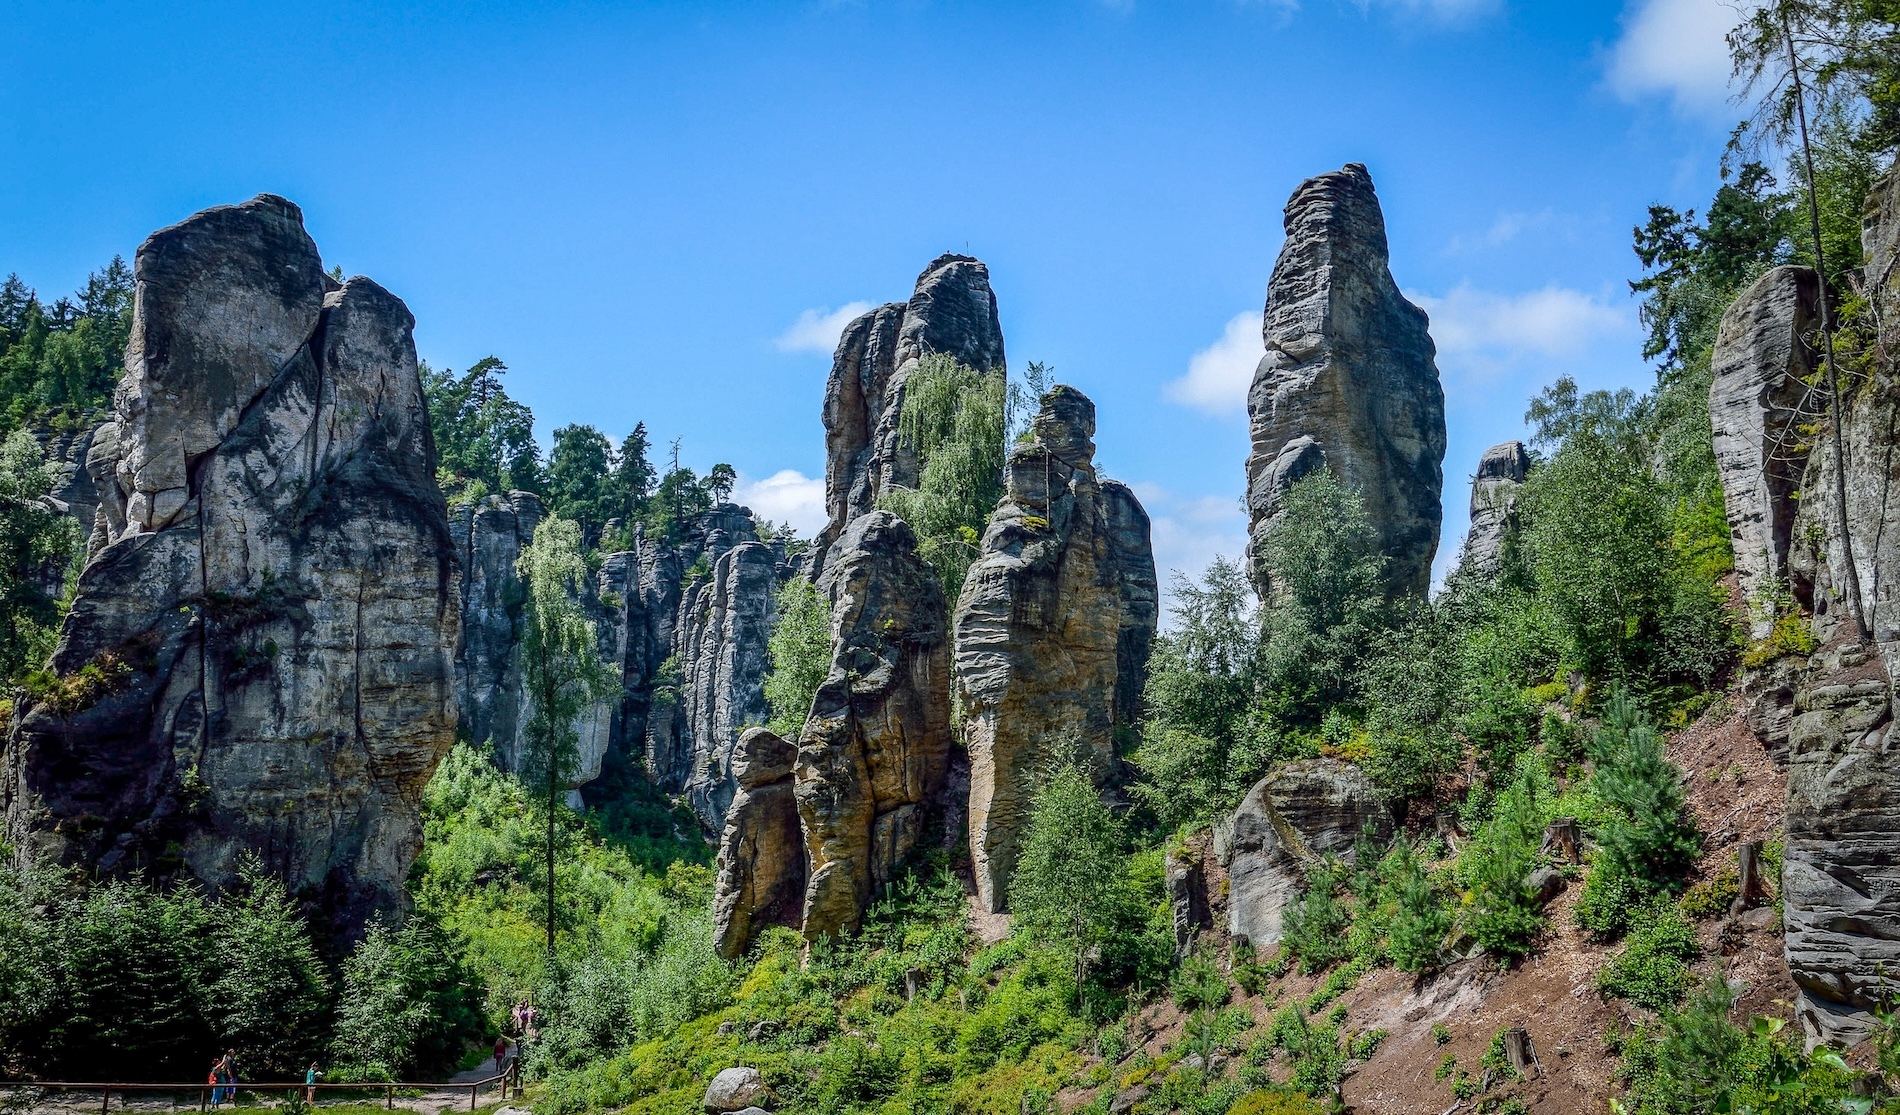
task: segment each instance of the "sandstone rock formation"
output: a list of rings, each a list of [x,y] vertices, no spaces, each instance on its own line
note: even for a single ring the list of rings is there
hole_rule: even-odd
[[[1491,447],[1482,456],[1472,485],[1469,528],[1465,538],[1458,567],[1459,572],[1474,575],[1487,575],[1495,572],[1502,556],[1506,533],[1515,515],[1517,492],[1528,474],[1531,458],[1522,442],[1514,440]]]
[[[50,665],[66,683],[24,710],[6,751],[8,833],[23,856],[39,851],[110,874],[142,869],[161,877],[184,871],[215,887],[231,884],[246,853],[325,909],[337,931],[352,932],[374,911],[400,908],[403,879],[420,844],[419,794],[455,735],[453,656],[458,634],[458,565],[434,471],[434,453],[411,334],[413,319],[401,301],[368,279],[328,281],[295,204],[265,194],[245,204],[208,210],[150,237],[136,256],[137,302],[113,423],[95,437],[87,460],[100,484],[99,539]]]
[[[830,545],[853,519],[873,509],[879,495],[893,485],[915,486],[917,464],[898,438],[905,378],[924,354],[944,353],[978,370],[1001,372],[1006,363],[996,304],[985,265],[969,256],[946,254],[933,261],[920,276],[909,303],[888,303],[852,321],[841,335],[822,408],[827,444],[826,497],[829,522],[812,546],[810,568],[814,575],[821,570]]]
[[[1713,351],[1710,408],[1715,456],[1722,481],[1737,573],[1744,599],[1749,601],[1754,638],[1766,637],[1775,619],[1774,597],[1788,595],[1789,558],[1799,485],[1807,457],[1806,438],[1795,427],[1815,420],[1817,408],[1805,382],[1813,367],[1804,337],[1818,328],[1819,283],[1811,268],[1784,265],[1771,270],[1738,295],[1722,317]]]
[[[1099,773],[1113,769],[1116,729],[1132,722],[1156,620],[1156,580],[1146,515],[1127,486],[1097,479],[1093,465],[1094,406],[1082,393],[1061,385],[1044,397],[1029,440],[1012,451],[1007,468],[1006,491],[984,534],[981,554],[970,570],[955,610],[955,680],[965,718],[971,770],[969,835],[981,904],[991,912],[1002,910],[1036,778],[1062,748],[1077,747],[1092,756]]]
[[[800,926],[805,896],[807,860],[792,777],[798,749],[764,727],[745,731],[732,757],[732,773],[737,789],[728,811],[718,853],[714,902],[715,946],[720,955],[731,960],[743,955],[759,928],[766,925]]]
[[[708,540],[706,555],[713,558],[708,577],[691,581],[683,590],[675,621],[672,653],[679,679],[657,679],[665,691],[654,693],[654,703],[666,706],[648,719],[648,753],[669,755],[668,783],[675,781],[708,831],[722,831],[727,808],[737,789],[732,773],[732,755],[741,733],[770,719],[762,685],[769,666],[767,644],[775,618],[780,564],[774,549],[752,539],[732,544],[720,531]],[[683,759],[683,770],[670,764]]]
[[[1280,941],[1282,911],[1306,885],[1306,870],[1328,854],[1351,863],[1355,841],[1369,825],[1376,840],[1385,841],[1394,830],[1394,821],[1373,786],[1357,766],[1330,758],[1287,762],[1254,785],[1229,822],[1231,833],[1220,852],[1229,876],[1228,901],[1229,934],[1260,949]]]
[[[1342,482],[1358,490],[1388,558],[1388,587],[1394,595],[1426,592],[1441,521],[1442,464],[1446,446],[1444,401],[1425,313],[1402,296],[1388,269],[1388,246],[1382,214],[1365,166],[1351,165],[1308,180],[1295,191],[1285,210],[1286,239],[1269,282],[1264,319],[1265,354],[1256,371],[1248,400],[1253,449],[1247,463],[1250,535],[1256,546],[1276,519],[1282,491],[1324,463]],[[1255,581],[1266,588],[1256,566]]]
[[[799,740],[796,787],[810,869],[802,923],[808,939],[854,930],[876,887],[893,879],[897,867],[943,819],[944,791],[951,750],[948,613],[936,577],[918,556],[916,538],[908,525],[888,511],[872,511],[853,520],[836,542],[817,587],[831,602],[832,660]]]

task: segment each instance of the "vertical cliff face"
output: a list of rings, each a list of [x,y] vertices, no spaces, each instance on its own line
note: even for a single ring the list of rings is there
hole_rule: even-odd
[[[1750,602],[1754,638],[1766,637],[1773,623],[1772,598],[1786,594],[1798,488],[1807,459],[1807,438],[1796,428],[1818,418],[1819,400],[1811,398],[1806,381],[1814,369],[1804,336],[1818,329],[1819,283],[1812,269],[1784,265],[1770,271],[1741,293],[1723,314],[1712,353],[1711,420],[1714,450],[1723,488],[1737,573],[1744,599]]]
[[[1442,464],[1446,446],[1444,401],[1425,313],[1402,296],[1390,273],[1385,225],[1369,174],[1362,165],[1352,164],[1302,183],[1285,208],[1286,240],[1270,278],[1264,318],[1265,354],[1256,371],[1248,401],[1253,449],[1247,463],[1250,535],[1257,542],[1275,520],[1285,488],[1323,463],[1362,496],[1388,562],[1388,586],[1393,595],[1425,593],[1442,521]]]
[[[937,580],[917,555],[917,541],[909,526],[888,511],[874,511],[856,518],[837,541],[817,588],[831,602],[832,660],[799,740],[795,791],[811,870],[803,910],[803,930],[809,939],[854,930],[876,887],[891,880],[899,863],[918,847],[927,830],[941,827],[951,747],[947,610]]]
[[[954,668],[970,759],[969,838],[981,903],[991,912],[1003,909],[1037,776],[1064,748],[1080,748],[1105,775],[1116,760],[1115,731],[1126,723],[1139,692],[1155,621],[1155,574],[1145,514],[1126,487],[1098,481],[1093,465],[1094,404],[1072,388],[1058,387],[1043,399],[1029,439],[1009,458],[1005,496],[991,519],[956,606]]]
[[[842,334],[827,387],[823,410],[827,449],[826,494],[829,522],[811,548],[810,570],[820,571],[830,546],[854,518],[874,509],[878,496],[893,486],[916,486],[918,463],[899,439],[905,378],[925,354],[944,353],[977,370],[1003,372],[1005,356],[997,308],[986,265],[970,257],[946,253],[931,263],[920,276],[909,302],[887,304],[854,320]]]
[[[6,752],[8,831],[23,855],[38,851],[109,874],[141,868],[160,876],[185,871],[215,887],[230,883],[245,852],[325,907],[344,932],[401,903],[401,882],[420,844],[419,794],[455,735],[454,655],[459,625],[458,563],[439,489],[407,308],[370,279],[329,282],[295,205],[267,194],[243,205],[213,209],[153,235],[138,251],[136,311],[113,422],[93,439],[87,462],[101,489],[98,541],[51,665],[69,683],[24,711]]]
[[[1518,491],[1529,473],[1530,457],[1522,441],[1511,441],[1488,448],[1482,456],[1472,484],[1469,514],[1469,526],[1463,545],[1457,570],[1462,574],[1484,576],[1496,572],[1502,555],[1506,534],[1515,516]]]
[[[1782,886],[1787,960],[1800,992],[1798,1014],[1810,1034],[1854,1040],[1870,1032],[1872,1013],[1900,989],[1900,771],[1890,756],[1894,717],[1893,672],[1900,649],[1900,605],[1893,590],[1894,571],[1900,568],[1900,489],[1893,449],[1900,424],[1900,382],[1887,359],[1875,360],[1868,381],[1855,385],[1841,409],[1848,522],[1871,632],[1869,644],[1857,642],[1845,584],[1846,546],[1833,499],[1833,439],[1824,426],[1806,462],[1791,534],[1789,564],[1794,579],[1813,585],[1814,629],[1824,644],[1794,682],[1788,725],[1786,841]],[[1900,233],[1900,186],[1890,174],[1875,186],[1863,224],[1868,296],[1890,324],[1900,301],[1894,281],[1895,239]],[[1760,537],[1773,540],[1773,484],[1757,487],[1759,522],[1743,522]],[[1760,351],[1771,404],[1776,360],[1765,342]],[[1884,324],[1881,347],[1889,353],[1900,337]],[[1787,316],[1762,310],[1740,318],[1744,323]],[[1737,563],[1743,560],[1741,536],[1737,536]]]

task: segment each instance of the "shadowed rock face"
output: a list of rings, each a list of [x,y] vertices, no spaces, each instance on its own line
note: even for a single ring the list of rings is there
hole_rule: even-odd
[[[1354,843],[1369,823],[1381,843],[1393,832],[1393,819],[1370,782],[1356,766],[1329,758],[1288,762],[1254,785],[1233,816],[1221,860],[1229,872],[1229,932],[1261,949],[1280,941],[1283,910],[1306,885],[1305,870],[1329,854],[1351,863]]]
[[[1487,449],[1481,458],[1472,486],[1470,505],[1470,523],[1457,568],[1460,573],[1486,575],[1496,572],[1503,550],[1505,536],[1515,514],[1518,489],[1527,477],[1530,465],[1529,454],[1521,441],[1510,441]]]
[[[103,681],[26,709],[6,751],[8,830],[23,855],[38,851],[109,874],[144,869],[162,877],[184,871],[217,888],[233,882],[245,852],[322,906],[346,934],[374,911],[400,908],[403,879],[420,845],[419,793],[454,738],[459,569],[434,471],[434,450],[411,337],[413,319],[401,301],[366,278],[328,282],[295,205],[267,194],[241,206],[212,209],[152,236],[138,251],[136,311],[113,422],[94,437],[87,462],[101,489],[98,540],[51,664],[63,678],[93,666]]]
[[[1806,439],[1794,431],[1796,424],[1815,420],[1818,404],[1807,399],[1805,379],[1813,370],[1804,335],[1818,328],[1818,281],[1810,268],[1783,265],[1770,271],[1741,293],[1723,314],[1713,351],[1710,408],[1715,456],[1722,481],[1737,573],[1744,599],[1756,605],[1786,585],[1796,506],[1796,493],[1807,458]],[[1772,607],[1751,607],[1753,636],[1765,637],[1773,626]]]
[[[732,773],[737,789],[728,812],[718,852],[714,903],[715,947],[721,956],[731,960],[743,955],[759,928],[768,925],[799,926],[804,899],[807,862],[792,778],[797,748],[765,728],[751,728],[743,734],[732,758]]]
[[[1441,521],[1442,464],[1446,446],[1444,401],[1425,313],[1401,295],[1388,269],[1388,249],[1382,214],[1366,168],[1354,164],[1303,182],[1285,208],[1286,240],[1270,279],[1264,317],[1265,354],[1256,371],[1248,401],[1253,449],[1247,463],[1250,536],[1256,543],[1275,521],[1285,488],[1324,463],[1340,481],[1359,490],[1389,563],[1388,586],[1392,595],[1421,594],[1427,589]]]
[[[1097,480],[1093,466],[1094,404],[1072,388],[1058,387],[1043,398],[1029,441],[1011,453],[1006,492],[983,536],[982,553],[968,574],[955,611],[955,680],[964,712],[970,760],[969,834],[980,900],[990,912],[1003,909],[1037,774],[1071,740],[1092,754],[1099,772],[1113,769],[1116,727],[1132,722],[1155,626],[1156,582],[1146,514],[1126,486]]]
[[[1782,888],[1788,966],[1800,990],[1797,1012],[1810,1035],[1857,1040],[1869,1033],[1873,1011],[1900,988],[1900,765],[1892,761],[1893,673],[1900,648],[1900,595],[1894,591],[1894,573],[1900,569],[1900,487],[1895,487],[1894,429],[1900,422],[1900,390],[1887,366],[1850,393],[1841,412],[1848,519],[1873,641],[1866,649],[1855,645],[1851,612],[1845,593],[1845,552],[1832,494],[1833,437],[1824,427],[1808,456],[1791,535],[1789,562],[1795,581],[1812,584],[1815,632],[1824,644],[1794,685],[1788,730],[1786,839]],[[1862,223],[1868,294],[1888,324],[1900,308],[1894,265],[1896,236],[1900,236],[1900,183],[1890,174],[1875,185]],[[1891,353],[1900,336],[1882,335],[1881,348]]]
[[[876,887],[893,879],[897,865],[917,847],[928,830],[942,827],[951,745],[947,611],[937,580],[917,555],[915,536],[908,525],[888,511],[874,511],[856,518],[837,541],[817,587],[831,602],[832,658],[829,674],[819,688],[799,742],[796,781],[798,803],[810,865],[803,924],[808,939],[854,930]]]
[[[916,486],[917,463],[898,437],[905,378],[923,355],[940,352],[981,371],[1001,371],[1005,366],[1003,338],[986,265],[968,256],[945,254],[925,268],[908,303],[888,303],[852,321],[841,335],[822,408],[827,443],[826,496],[829,522],[813,545],[810,568],[820,571],[830,545],[853,519],[875,508],[878,496],[894,485]]]

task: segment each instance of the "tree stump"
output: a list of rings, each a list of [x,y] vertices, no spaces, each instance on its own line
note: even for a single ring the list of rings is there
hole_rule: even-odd
[[[1750,841],[1741,845],[1738,851],[1738,893],[1730,908],[1730,916],[1738,916],[1744,911],[1762,903],[1767,897],[1767,884],[1762,872],[1762,846],[1760,841]]]
[[[906,1001],[914,1000],[921,991],[925,972],[917,968],[910,968],[905,973],[904,980]]]
[[[1559,817],[1547,824],[1539,853],[1549,855],[1561,862],[1569,864],[1581,864],[1582,836],[1580,826],[1575,818]]]
[[[1531,1076],[1533,1069],[1538,1067],[1530,1036],[1526,1028],[1520,1026],[1505,1031],[1503,1039],[1504,1051],[1512,1067],[1519,1075],[1527,1078]]]

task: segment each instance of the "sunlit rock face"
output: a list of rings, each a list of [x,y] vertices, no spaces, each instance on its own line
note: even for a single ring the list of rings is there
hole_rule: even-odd
[[[1098,479],[1093,463],[1094,405],[1075,389],[1061,385],[1044,397],[1027,441],[1013,449],[1006,472],[1006,491],[983,536],[981,554],[968,573],[954,613],[955,679],[970,761],[969,838],[980,901],[990,912],[1004,909],[1038,776],[1065,748],[1081,751],[1104,777],[1117,761],[1116,732],[1133,722],[1157,618],[1156,579],[1146,514],[1126,485]]]
[[[404,878],[421,842],[419,795],[455,736],[454,658],[459,626],[459,567],[434,469],[434,452],[406,306],[370,279],[329,280],[295,204],[266,194],[244,204],[208,210],[150,237],[136,255],[136,310],[113,421],[96,433],[86,461],[100,500],[95,543],[50,666],[68,684],[25,710],[7,748],[8,829],[22,856],[43,853],[108,874],[191,875],[216,888],[232,883],[248,856],[320,906],[340,933],[356,932],[373,912],[399,909]]]
[[[1286,240],[1270,277],[1263,324],[1266,352],[1258,366],[1248,397],[1252,450],[1247,463],[1247,494],[1256,584],[1268,591],[1257,557],[1262,539],[1281,513],[1281,497],[1288,487],[1321,466],[1360,494],[1386,556],[1388,589],[1393,596],[1426,592],[1442,519],[1442,465],[1446,447],[1444,400],[1425,312],[1403,297],[1389,272],[1385,224],[1368,172],[1359,163],[1302,182],[1285,209]]]

